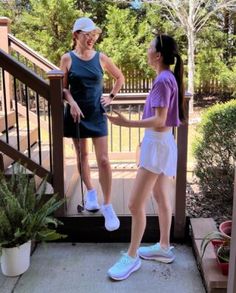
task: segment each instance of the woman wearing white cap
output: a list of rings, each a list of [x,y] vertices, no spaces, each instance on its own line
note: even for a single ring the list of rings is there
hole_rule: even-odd
[[[124,78],[122,73],[105,54],[95,51],[93,47],[99,36],[101,31],[90,18],[82,17],[75,21],[72,32],[73,36],[74,46],[73,50],[63,55],[61,59],[61,68],[64,72],[64,94],[67,104],[65,114],[64,136],[72,138],[75,148],[77,156],[77,164],[81,163],[83,171],[81,175],[87,189],[85,208],[89,211],[97,211],[100,207],[97,200],[97,194],[91,182],[90,171],[88,160],[87,138],[92,138],[98,165],[99,179],[101,185],[104,198],[104,202],[101,207],[101,211],[105,219],[105,226],[108,231],[112,231],[119,228],[120,223],[113,209],[111,202],[111,182],[112,180],[111,169],[108,157],[108,148],[107,137],[108,133],[107,126],[107,117],[104,115],[105,111],[104,107],[108,106],[114,98],[124,82]],[[109,96],[105,98],[102,93],[103,87],[103,70],[106,70],[115,80],[113,88]]]

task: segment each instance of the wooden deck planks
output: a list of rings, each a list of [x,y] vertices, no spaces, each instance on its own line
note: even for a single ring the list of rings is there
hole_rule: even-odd
[[[112,200],[113,206],[115,210],[118,215],[126,216],[130,216],[130,212],[128,208],[128,203],[134,181],[137,172],[133,169],[132,171],[123,169],[122,173],[120,170],[113,169],[112,174]],[[80,176],[79,176],[75,166],[76,162],[75,158],[65,158],[65,186],[67,186],[66,190],[67,204],[67,216],[82,216],[77,214],[77,205],[82,203],[81,189]],[[94,187],[98,193],[98,200],[101,205],[103,203],[103,199],[101,187],[99,183],[98,174],[97,169],[92,169],[91,172],[92,180]],[[157,215],[157,205],[150,193],[150,198],[147,204],[146,211],[147,215]],[[171,196],[172,200],[173,208],[174,210],[174,200],[175,182],[173,179],[173,188]],[[84,195],[86,195],[86,189],[83,185]],[[90,213],[86,213],[86,212],[82,215],[93,215]],[[94,214],[99,216],[99,213]]]

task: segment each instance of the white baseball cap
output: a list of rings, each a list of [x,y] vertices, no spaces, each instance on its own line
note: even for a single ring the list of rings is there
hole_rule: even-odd
[[[90,32],[96,30],[100,33],[103,31],[98,27],[95,24],[90,18],[86,17],[82,17],[80,18],[79,18],[75,21],[72,32],[74,33],[75,32],[79,30],[86,32]]]

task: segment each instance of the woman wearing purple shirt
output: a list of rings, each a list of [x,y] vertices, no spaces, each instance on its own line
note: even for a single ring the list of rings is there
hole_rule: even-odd
[[[129,206],[132,216],[132,223],[131,242],[128,251],[108,270],[108,274],[112,279],[121,280],[128,278],[131,273],[139,269],[141,265],[140,257],[149,260],[155,260],[166,263],[170,263],[174,261],[175,257],[170,244],[170,231],[172,215],[171,205],[169,195],[171,184],[171,177],[176,176],[177,162],[177,147],[172,132],[172,127],[178,127],[184,120],[184,98],[183,75],[183,63],[178,51],[177,45],[175,41],[172,37],[165,35],[158,35],[150,44],[147,55],[149,65],[155,70],[157,75],[154,81],[151,91],[146,100],[142,120],[128,120],[120,112],[115,112],[118,116],[113,116],[107,115],[110,121],[117,125],[128,127],[145,127],[145,132],[141,146],[139,166],[129,202]],[[160,238],[159,242],[153,245],[144,247],[139,247],[143,236],[146,225],[146,216],[145,209],[146,203],[151,191],[158,205],[160,232]],[[171,64],[175,64],[174,73],[170,69]]]

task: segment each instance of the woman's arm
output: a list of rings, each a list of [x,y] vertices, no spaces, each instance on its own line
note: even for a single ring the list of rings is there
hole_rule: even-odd
[[[61,58],[60,65],[60,69],[64,72],[63,83],[63,91],[65,100],[68,102],[71,108],[70,111],[73,118],[74,122],[78,121],[79,123],[80,119],[80,116],[84,117],[84,116],[78,105],[73,98],[68,87],[68,68],[70,67],[71,61],[69,54],[64,54]]]
[[[113,88],[111,92],[115,97],[117,93],[118,93],[122,86],[124,82],[124,77],[121,71],[112,61],[109,57],[102,53],[100,55],[100,61],[103,68],[105,70],[115,79],[115,82]],[[109,105],[112,100],[113,99],[109,97],[107,98],[103,97],[102,96],[101,101],[105,107],[106,106]]]
[[[165,127],[165,123],[166,121],[168,108],[163,108],[157,107],[159,108],[155,108],[155,115],[151,117],[141,120],[130,120],[125,117],[125,116],[118,112],[113,110],[117,115],[118,116],[112,116],[107,114],[108,119],[114,124],[126,127],[131,127],[142,128],[140,127],[147,128],[160,128]]]

